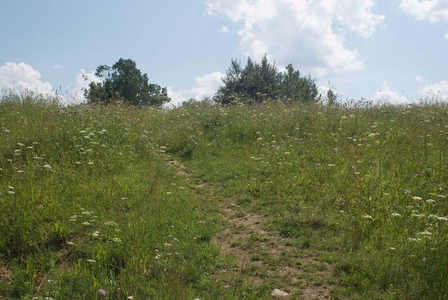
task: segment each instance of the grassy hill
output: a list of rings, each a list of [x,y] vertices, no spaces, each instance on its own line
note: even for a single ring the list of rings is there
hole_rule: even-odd
[[[447,184],[448,180],[448,106],[443,103],[402,106],[372,106],[359,104],[330,106],[272,103],[223,107],[203,103],[169,110],[123,106],[80,106],[63,107],[40,97],[11,95],[2,100],[0,111],[0,295],[6,298],[27,299],[266,299],[278,298],[287,299],[337,298],[344,299],[448,299],[448,230]],[[276,288],[286,296],[275,296]]]

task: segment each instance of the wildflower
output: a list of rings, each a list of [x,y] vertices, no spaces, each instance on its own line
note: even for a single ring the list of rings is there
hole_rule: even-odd
[[[134,299],[133,296],[128,296],[127,299],[132,300]]]
[[[106,293],[104,289],[99,289],[98,292],[100,295],[105,296],[106,296]]]
[[[369,219],[373,220],[373,217],[369,215],[364,215],[360,217],[364,219]]]
[[[70,245],[74,245],[74,242],[71,242],[69,241],[65,244]]]
[[[392,213],[391,216],[394,217],[400,217],[402,216],[398,213]]]
[[[51,166],[49,164],[45,164],[43,167],[47,169],[51,169]]]
[[[168,247],[173,245],[169,243],[164,243],[163,245]]]
[[[8,191],[9,194],[15,194],[15,192],[13,191]]]
[[[429,199],[425,201],[427,202],[425,203],[432,204],[436,203],[436,201],[432,199]]]
[[[414,200],[421,201],[422,199],[423,198],[419,197],[416,196],[411,198]]]
[[[112,241],[116,243],[120,243],[121,245],[122,242],[120,238],[114,238]]]
[[[336,165],[334,164],[328,164],[328,167],[334,167]]]
[[[87,259],[87,262],[94,263],[96,263],[96,260],[92,259]]]
[[[409,241],[415,241],[413,242],[421,241],[421,239],[417,238],[418,239],[414,238],[408,238]]]
[[[410,194],[411,192],[409,190],[405,189],[404,191],[406,194]]]
[[[426,216],[423,214],[417,214],[413,213],[412,215],[411,213],[411,216],[420,218]]]
[[[436,197],[442,198],[446,198],[446,196],[444,195],[439,195]]]
[[[109,222],[105,222],[104,225],[111,226],[118,226],[118,224],[116,222],[112,221],[107,221]]]
[[[91,225],[89,222],[84,222],[81,224],[87,226]]]
[[[100,232],[98,231],[94,231],[96,232],[92,233],[93,238],[94,237],[98,237]]]
[[[438,220],[441,220],[448,221],[448,218],[446,217],[437,217]]]
[[[432,235],[432,233],[426,230],[424,231],[416,234],[423,235]]]

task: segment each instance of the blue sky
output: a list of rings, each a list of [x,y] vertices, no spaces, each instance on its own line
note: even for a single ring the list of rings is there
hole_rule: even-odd
[[[83,74],[96,81],[93,75],[99,64],[113,65],[119,58],[132,59],[143,73],[147,73],[151,83],[167,86],[174,105],[192,97],[213,96],[233,57],[245,64],[248,55],[258,62],[266,52],[269,60],[281,70],[290,63],[304,75],[315,77],[322,92],[333,86],[341,100],[363,98],[379,102],[406,103],[436,96],[440,99],[448,99],[448,0],[393,0],[385,1],[363,0],[171,0],[38,0],[1,0],[0,5],[0,87],[32,90],[51,95],[56,89],[70,103],[83,100],[81,90],[87,83],[81,79]]]

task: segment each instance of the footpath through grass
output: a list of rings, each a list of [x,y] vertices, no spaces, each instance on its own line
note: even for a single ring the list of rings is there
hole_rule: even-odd
[[[448,299],[447,188],[448,110],[445,104],[370,107],[268,104],[226,108],[205,104],[169,110],[120,106],[86,106],[62,107],[45,99],[13,96],[3,99],[0,110],[0,295],[6,298],[27,299],[100,299],[270,299],[274,287],[287,291],[290,298],[308,298],[307,290],[311,285],[326,287],[329,297],[344,299]],[[276,275],[276,268],[306,269],[301,278],[287,282]],[[241,267],[237,255],[226,255],[219,249],[225,244],[248,253],[249,263]],[[221,233],[232,225],[232,235],[242,223],[253,229],[245,234],[246,240]],[[174,158],[189,168],[188,181],[166,162]],[[256,272],[260,261],[271,267],[263,272]],[[288,255],[270,255],[276,247]],[[265,242],[276,239],[289,248]],[[208,192],[199,189],[203,184],[207,184]],[[222,275],[223,271],[236,275],[228,277]],[[310,257],[316,258],[314,264],[307,263]],[[258,222],[244,221],[256,216]]]

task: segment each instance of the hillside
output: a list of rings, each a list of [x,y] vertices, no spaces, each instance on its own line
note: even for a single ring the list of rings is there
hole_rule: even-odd
[[[333,106],[269,103],[223,107],[204,102],[169,110],[145,107],[85,105],[63,107],[39,97],[11,96],[3,99],[0,108],[0,295],[5,298],[22,299],[271,299],[448,299],[447,243],[448,109],[444,102],[408,106],[373,106],[360,103]]]

